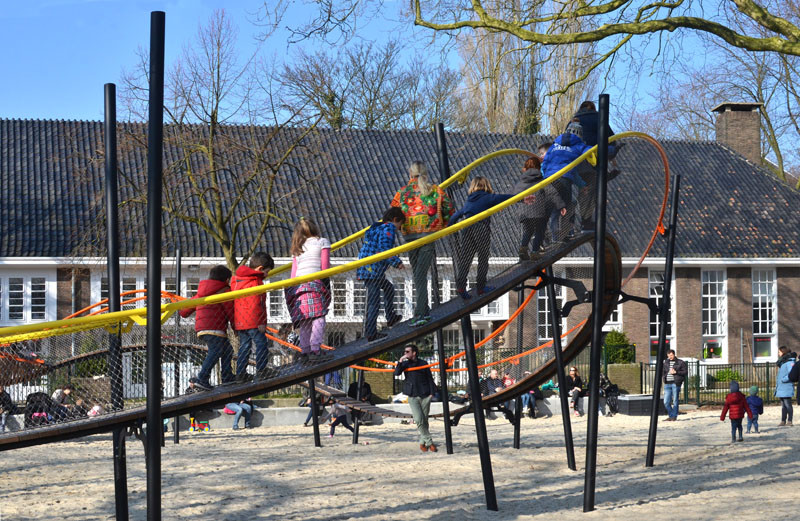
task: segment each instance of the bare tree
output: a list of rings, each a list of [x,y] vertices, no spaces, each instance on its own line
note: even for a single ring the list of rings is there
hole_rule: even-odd
[[[291,210],[293,193],[313,186],[313,178],[290,190],[285,185],[278,196],[277,187],[292,169],[292,161],[303,152],[303,142],[314,130],[319,116],[306,116],[302,110],[286,113],[273,96],[275,88],[267,70],[258,64],[255,54],[243,63],[238,62],[236,46],[236,33],[222,10],[218,12],[199,31],[195,45],[187,46],[168,76],[165,105],[168,123],[165,127],[164,201],[163,210],[171,219],[192,225],[208,235],[220,247],[229,267],[234,270],[239,264],[238,254],[247,259],[256,249],[263,248],[267,229],[285,221]],[[141,118],[146,87],[147,62],[143,58],[140,68],[126,75],[124,92],[127,97],[131,119]],[[120,205],[141,205],[146,203],[143,188],[147,176],[141,171],[125,172],[123,190],[130,195]],[[135,150],[145,146],[142,128],[133,124],[119,135],[122,149]]]

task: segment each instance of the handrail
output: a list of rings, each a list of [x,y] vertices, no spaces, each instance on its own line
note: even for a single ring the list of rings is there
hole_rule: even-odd
[[[181,309],[219,303],[239,298],[279,290],[314,280],[332,277],[415,249],[457,232],[504,210],[556,181],[584,161],[594,157],[597,149],[596,144],[556,173],[503,202],[474,216],[418,239],[368,257],[306,275],[235,291],[212,295],[196,299],[190,299],[161,305],[162,321]],[[130,320],[143,325],[148,308],[138,308],[89,317],[80,317],[35,324],[30,324],[0,328],[0,342],[5,343],[65,334],[84,329],[109,325],[114,325]],[[482,163],[500,155],[525,153],[532,154],[518,149],[505,149],[485,155],[460,170],[440,185],[445,187],[457,181],[463,181],[470,170]],[[655,143],[658,149],[662,149],[654,139],[644,133],[631,131],[617,134],[608,140],[611,142],[628,137],[639,137]],[[335,243],[339,247],[359,237],[363,230]],[[662,151],[662,157],[666,163],[666,157]],[[275,274],[279,271],[273,270],[269,274]]]

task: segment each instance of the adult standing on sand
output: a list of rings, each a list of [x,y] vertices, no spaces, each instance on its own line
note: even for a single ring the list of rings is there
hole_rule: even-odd
[[[428,426],[428,419],[430,406],[436,387],[431,374],[430,368],[406,371],[411,368],[429,365],[426,361],[418,358],[418,347],[414,344],[407,344],[404,349],[404,353],[394,371],[395,376],[405,373],[405,381],[403,385],[403,393],[407,395],[413,418],[418,427],[420,447],[421,452],[437,452],[438,450],[431,437]]]
[[[687,364],[682,360],[677,358],[674,350],[670,349],[663,365],[664,401],[666,410],[669,416],[666,421],[676,421],[678,416],[680,388],[686,377],[688,372]]]

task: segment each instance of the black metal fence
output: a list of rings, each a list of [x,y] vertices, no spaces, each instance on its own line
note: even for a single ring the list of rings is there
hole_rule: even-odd
[[[682,388],[682,402],[687,403],[695,403],[699,405],[723,404],[728,393],[730,381],[734,380],[738,382],[742,393],[747,395],[750,387],[755,384],[759,389],[759,395],[766,404],[777,400],[773,397],[778,367],[773,363],[703,364],[699,361],[688,361],[688,376]],[[640,363],[641,371],[642,393],[652,393],[656,363]]]

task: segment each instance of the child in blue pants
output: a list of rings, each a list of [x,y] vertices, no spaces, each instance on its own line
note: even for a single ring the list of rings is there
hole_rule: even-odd
[[[752,412],[752,417],[748,418],[747,427],[747,433],[751,433],[751,427],[754,427],[754,432],[759,434],[758,420],[758,416],[763,413],[763,400],[758,395],[758,386],[754,385],[749,388],[749,395],[746,400]]]

